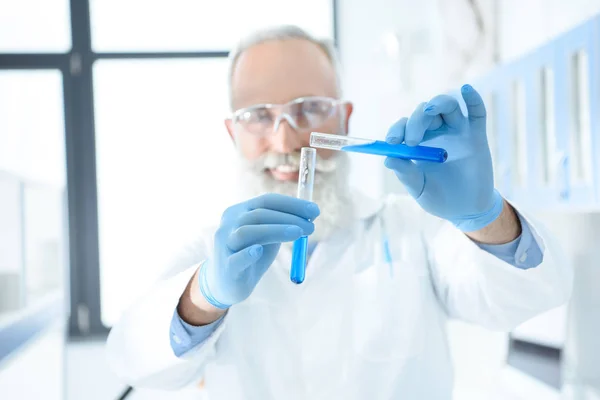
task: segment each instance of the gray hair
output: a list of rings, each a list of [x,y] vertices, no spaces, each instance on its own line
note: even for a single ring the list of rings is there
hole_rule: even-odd
[[[300,27],[292,25],[283,25],[259,30],[255,31],[241,39],[233,50],[229,53],[228,80],[229,107],[233,108],[233,94],[232,81],[235,64],[242,53],[252,47],[270,41],[278,40],[297,39],[306,40],[319,46],[324,52],[333,66],[335,74],[337,95],[341,97],[341,71],[339,59],[336,48],[331,40],[327,39],[319,39],[311,35]]]

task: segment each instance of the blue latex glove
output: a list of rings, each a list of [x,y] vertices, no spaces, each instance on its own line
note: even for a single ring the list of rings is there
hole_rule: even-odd
[[[199,275],[200,290],[208,302],[217,308],[225,309],[247,298],[276,257],[282,242],[294,241],[304,235],[310,235],[314,230],[313,222],[321,212],[315,203],[293,197],[270,193],[252,199],[228,208],[223,214],[220,226],[215,235],[214,256],[201,267]]]
[[[386,138],[387,143],[404,143],[410,146],[421,144],[444,148],[448,151],[448,160],[444,163],[437,163],[387,158],[384,163],[387,168],[392,169],[411,195],[425,211],[451,222],[462,231],[475,231],[487,226],[499,216],[503,208],[503,200],[500,194],[495,190],[491,157],[486,134],[486,110],[481,96],[469,85],[464,85],[461,89],[461,93],[467,107],[468,116],[464,116],[457,99],[448,95],[440,95],[418,106],[410,118],[403,118],[391,127]]]

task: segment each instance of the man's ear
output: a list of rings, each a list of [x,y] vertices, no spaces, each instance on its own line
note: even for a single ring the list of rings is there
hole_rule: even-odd
[[[235,137],[234,133],[233,122],[230,118],[224,120],[225,125],[229,135],[232,141],[235,143]]]
[[[344,124],[346,134],[347,133],[349,132],[349,122],[351,115],[353,111],[353,104],[350,102],[344,104],[345,110],[345,119]]]

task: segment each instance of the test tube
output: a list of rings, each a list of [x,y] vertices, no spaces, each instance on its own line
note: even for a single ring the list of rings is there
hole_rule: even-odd
[[[316,157],[316,149],[308,147],[303,147],[301,151],[298,183],[297,192],[297,197],[305,200],[312,201],[314,180]],[[308,236],[302,236],[293,243],[292,262],[290,273],[290,279],[293,283],[300,284],[304,281],[307,260],[308,242]]]
[[[342,135],[338,135],[316,132],[312,132],[310,138],[310,146],[312,147],[332,150],[352,152],[386,156],[404,159],[435,162],[442,163],[447,160],[448,155],[445,149],[425,146],[410,146],[403,144],[391,144],[384,141],[351,137]]]

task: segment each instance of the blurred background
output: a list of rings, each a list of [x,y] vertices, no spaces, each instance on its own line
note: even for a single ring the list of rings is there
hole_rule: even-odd
[[[145,0],[0,0],[0,398],[61,400],[162,399],[203,399],[201,387],[177,395],[129,388],[108,370],[102,348],[108,331],[126,307],[160,275],[161,267],[179,246],[202,226],[212,222],[233,194],[220,186],[213,196],[201,195],[216,188],[221,180],[235,178],[231,161],[235,154],[222,122],[227,113],[226,55],[237,39],[254,28],[283,23],[297,24],[315,35],[334,38],[342,60],[344,97],[355,104],[350,135],[383,139],[389,125],[438,92],[453,92],[468,81],[485,94],[489,113],[489,135],[498,187],[505,196],[544,221],[564,244],[575,267],[575,288],[571,303],[529,321],[510,334],[493,333],[458,322],[451,322],[451,346],[456,368],[456,399],[600,399],[600,272],[598,267],[600,227],[600,33],[600,0],[368,0],[250,0]],[[377,157],[354,156],[352,184],[375,196],[403,190]]]

